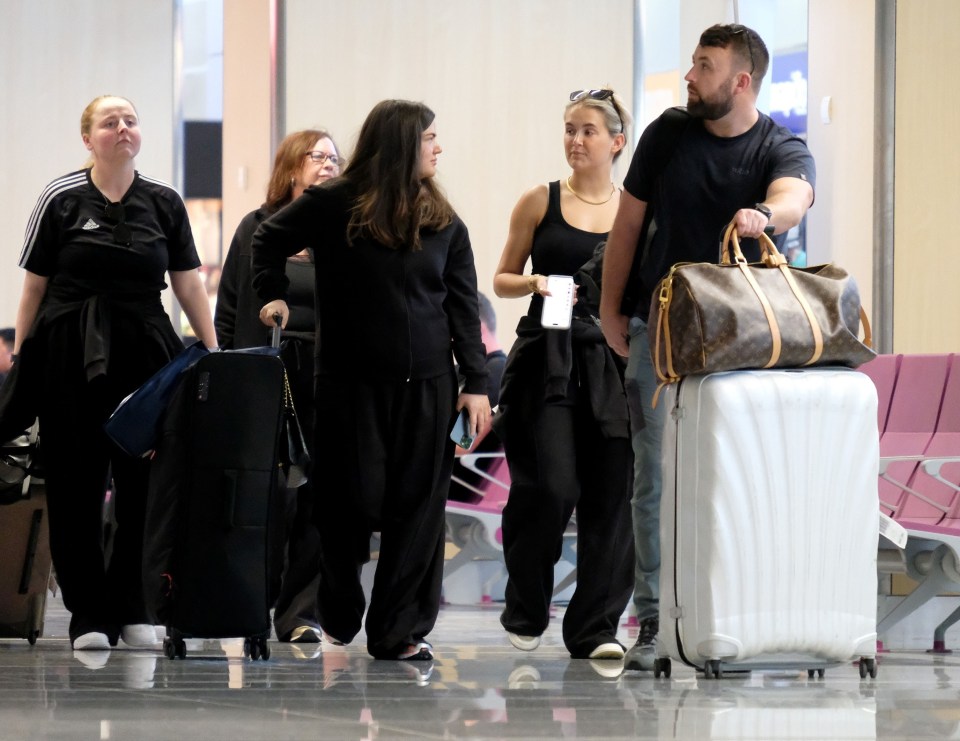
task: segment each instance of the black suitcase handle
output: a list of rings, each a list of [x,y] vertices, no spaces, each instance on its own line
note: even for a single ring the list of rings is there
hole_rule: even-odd
[[[273,314],[274,325],[272,329],[271,346],[275,349],[280,347],[282,316],[278,313]]]

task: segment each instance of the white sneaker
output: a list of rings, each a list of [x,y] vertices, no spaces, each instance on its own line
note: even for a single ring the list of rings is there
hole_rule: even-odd
[[[121,632],[121,638],[127,646],[137,648],[153,648],[159,646],[160,644],[155,627],[149,624],[130,624],[122,627]]]
[[[617,661],[612,661],[605,659],[595,659],[589,661],[590,667],[600,676],[606,678],[615,678],[620,676],[624,670],[624,663]]]
[[[320,630],[311,626],[299,626],[293,630],[288,640],[291,643],[321,643],[322,634]]]
[[[107,635],[101,632],[90,632],[81,635],[72,641],[73,650],[108,650],[111,648]]]
[[[541,636],[523,636],[508,631],[507,635],[511,644],[516,648],[523,651],[532,651],[539,647],[541,640]]]
[[[600,659],[607,660],[619,660],[623,659],[625,654],[624,647],[618,643],[614,642],[609,642],[598,645],[587,657],[592,660],[596,660]]]
[[[539,671],[534,667],[526,665],[521,665],[514,668],[508,677],[507,683],[509,689],[538,689],[541,678]]]
[[[140,654],[130,652],[125,655],[123,660],[124,678],[123,687],[133,689],[152,689],[154,685],[154,676],[158,657],[156,653]]]
[[[81,664],[88,669],[94,670],[98,670],[105,667],[111,654],[110,650],[88,650],[73,650],[73,657]]]

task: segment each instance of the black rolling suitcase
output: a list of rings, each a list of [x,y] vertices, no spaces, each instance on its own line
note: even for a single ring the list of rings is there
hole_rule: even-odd
[[[26,638],[32,646],[43,632],[46,601],[51,575],[51,561],[45,492],[42,480],[35,475],[33,469],[37,435],[35,428],[11,443],[0,446],[0,637]]]
[[[270,609],[276,596],[283,559],[286,488],[282,483],[281,442],[286,450],[286,417],[290,404],[284,367],[277,355],[243,351],[210,353],[186,372],[168,407],[151,469],[144,554],[144,587],[148,609],[153,611],[154,621],[168,626],[163,649],[169,658],[186,657],[185,638],[245,637],[244,654],[254,659],[269,657]]]

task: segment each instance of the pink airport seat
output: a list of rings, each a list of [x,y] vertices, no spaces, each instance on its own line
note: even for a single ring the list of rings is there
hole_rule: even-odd
[[[882,510],[897,520],[908,496],[909,485],[931,440],[938,421],[949,364],[951,356],[946,354],[932,355],[903,355],[897,376],[884,431],[880,438],[881,478],[879,485],[879,496]]]
[[[502,511],[506,504],[510,486],[509,473],[503,451],[485,453],[466,453],[456,458],[454,481],[478,495],[479,499],[472,503],[449,500],[446,506],[447,529],[451,541],[460,551],[444,564],[444,578],[448,577],[473,560],[503,560],[501,523]],[[480,476],[479,484],[471,484],[456,475],[461,468]],[[484,468],[478,464],[481,460],[490,461]]]
[[[941,402],[941,407],[935,430],[924,452],[924,459],[909,482],[909,494],[899,511],[898,518],[901,524],[936,525],[950,528],[955,527],[960,505],[960,355],[951,355],[948,374]]]
[[[937,595],[957,590],[960,579],[960,355],[948,355],[943,389],[937,387],[939,361],[930,361],[944,356],[904,356],[903,365],[923,366],[932,371],[926,391],[926,400],[920,392],[912,397],[918,409],[916,416],[904,414],[903,426],[914,433],[919,419],[928,420],[931,400],[939,397],[939,407],[933,431],[922,453],[914,458],[919,461],[907,484],[900,487],[904,495],[896,520],[906,529],[908,536],[905,559],[908,575],[919,583],[910,594],[879,618],[878,635],[882,634]],[[949,653],[945,640],[946,630],[960,620],[960,607],[935,628],[932,653]],[[894,487],[888,468],[885,483]],[[897,394],[901,388],[903,369],[897,383]],[[897,437],[894,441],[899,446],[904,439]],[[899,465],[907,461],[892,459]],[[892,408],[888,430],[893,416]]]
[[[878,398],[878,431],[881,436],[885,430],[887,419],[902,356],[898,354],[882,354],[857,369],[871,378],[877,390]]]
[[[475,502],[448,501],[446,507],[447,532],[450,540],[459,550],[453,557],[445,561],[443,578],[447,579],[468,563],[478,560],[503,562],[502,513],[507,502],[511,481],[503,450],[494,452],[464,452],[456,456],[453,480],[479,497]],[[576,581],[576,527],[575,514],[564,534],[561,556],[575,567],[555,585],[554,596],[558,595]],[[460,470],[470,471],[482,480],[472,485],[457,475]],[[489,588],[494,580],[489,580],[483,587],[482,600],[490,600]]]

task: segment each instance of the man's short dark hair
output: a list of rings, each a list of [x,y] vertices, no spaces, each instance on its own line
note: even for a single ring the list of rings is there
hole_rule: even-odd
[[[482,322],[486,325],[490,332],[496,332],[496,314],[492,304],[488,298],[482,293],[478,291],[479,309],[479,316]]]
[[[739,24],[715,24],[703,32],[699,41],[699,46],[708,47],[731,48],[733,52],[747,67],[750,71],[755,91],[759,91],[761,82],[766,73],[769,66],[769,53],[765,44],[757,32],[746,26]]]
[[[14,328],[2,328],[0,331],[0,337],[12,350],[15,340],[15,332]]]

